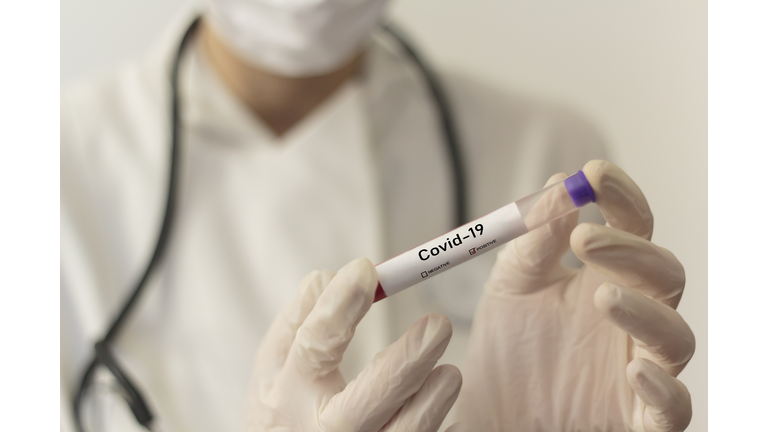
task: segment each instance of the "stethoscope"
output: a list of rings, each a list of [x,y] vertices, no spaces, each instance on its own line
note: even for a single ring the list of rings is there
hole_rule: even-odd
[[[140,391],[129,378],[111,351],[110,344],[115,340],[142,293],[150,276],[159,264],[168,244],[176,207],[176,199],[178,186],[180,129],[179,70],[181,59],[185,49],[199,25],[201,17],[196,17],[186,31],[178,47],[171,69],[170,84],[172,101],[171,118],[171,151],[167,198],[160,233],[150,260],[141,277],[117,316],[102,339],[94,345],[95,353],[93,358],[83,375],[80,386],[74,398],[74,419],[76,427],[80,432],[84,430],[81,415],[81,409],[86,393],[94,378],[95,371],[99,365],[104,365],[114,377],[119,388],[118,392],[128,404],[138,423],[152,431],[153,415]],[[450,165],[453,175],[453,186],[456,199],[454,203],[454,226],[459,226],[467,222],[467,207],[465,173],[460,155],[460,147],[449,104],[444,91],[435,74],[397,29],[385,24],[383,28],[397,40],[407,55],[419,69],[425,80],[436,106]]]

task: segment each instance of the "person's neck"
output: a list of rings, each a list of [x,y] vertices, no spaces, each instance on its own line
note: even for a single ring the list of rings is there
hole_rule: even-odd
[[[346,64],[334,71],[324,75],[310,77],[294,78],[276,75],[248,64],[235,55],[204,21],[199,39],[206,57],[212,68],[230,90],[256,115],[262,119],[277,136],[283,135],[338,89],[350,77],[356,74],[362,62],[362,52]]]

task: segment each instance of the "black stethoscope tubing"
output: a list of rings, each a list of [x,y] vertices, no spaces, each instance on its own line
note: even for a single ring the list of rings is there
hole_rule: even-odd
[[[199,25],[201,18],[197,16],[183,35],[173,61],[170,77],[171,99],[171,152],[167,194],[163,221],[152,256],[143,273],[128,299],[102,339],[94,345],[95,355],[83,375],[80,386],[74,398],[73,405],[75,426],[79,431],[83,431],[80,409],[87,390],[99,365],[103,365],[113,374],[121,388],[124,397],[139,424],[151,431],[153,415],[141,393],[128,377],[111,351],[110,345],[116,338],[145,288],[149,278],[161,261],[168,244],[176,209],[176,199],[178,186],[181,126],[180,122],[179,71],[182,56],[185,49]],[[467,221],[468,209],[465,173],[461,158],[459,141],[448,99],[434,72],[423,60],[399,30],[385,23],[382,27],[395,38],[423,75],[438,112],[443,138],[449,158],[449,163],[453,174],[454,202],[454,226],[460,226]]]

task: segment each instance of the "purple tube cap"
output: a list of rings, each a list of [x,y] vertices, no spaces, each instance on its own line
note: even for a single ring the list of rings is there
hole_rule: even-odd
[[[581,207],[585,205],[597,201],[592,188],[583,172],[580,169],[577,173],[565,179],[564,183],[572,201],[576,207]]]

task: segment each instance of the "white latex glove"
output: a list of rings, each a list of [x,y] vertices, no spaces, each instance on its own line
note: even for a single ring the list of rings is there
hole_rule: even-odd
[[[578,226],[576,212],[515,240],[500,253],[475,314],[467,362],[464,369],[464,389],[457,405],[459,418],[478,431],[683,431],[691,420],[691,398],[685,386],[675,378],[693,355],[695,344],[693,333],[675,309],[682,296],[685,280],[684,268],[671,252],[650,242],[654,218],[640,189],[622,170],[606,161],[591,161],[582,169],[596,193],[597,203],[608,224],[604,226],[586,223]],[[559,261],[569,246],[586,265],[579,271],[562,267]],[[556,175],[548,183],[561,180],[565,175]]]
[[[359,259],[347,265],[336,274],[330,271],[313,272],[303,280],[297,297],[285,307],[270,329],[257,355],[247,410],[247,431],[264,431],[299,432],[322,431],[330,432],[399,431],[436,432],[457,397],[462,381],[460,371],[453,365],[434,366],[448,345],[452,332],[451,324],[445,316],[435,314],[421,318],[397,341],[376,355],[358,377],[347,384],[342,377],[338,366],[358,324],[371,306],[377,284],[377,274],[369,260]]]

